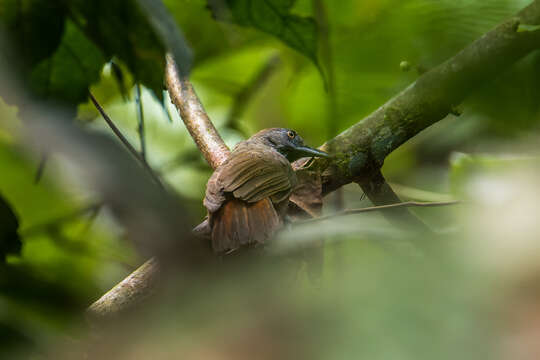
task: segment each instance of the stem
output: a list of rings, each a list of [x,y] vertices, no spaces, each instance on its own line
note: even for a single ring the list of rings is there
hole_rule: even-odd
[[[310,223],[322,221],[338,217],[362,213],[377,211],[381,211],[390,210],[398,208],[419,207],[436,207],[447,206],[451,205],[462,204],[463,202],[457,200],[453,201],[433,202],[416,202],[414,201],[402,202],[384,205],[355,209],[349,209],[343,210],[333,214],[316,218],[304,220],[294,223],[300,225]]]
[[[102,107],[95,98],[92,93],[89,93],[89,96],[94,105],[101,115],[114,134],[118,137],[121,142],[136,159],[141,163],[143,167],[148,173],[155,182],[163,189],[165,188],[163,184],[159,178],[154,172],[149,165],[141,156],[125,137],[114,123],[106,113]]]
[[[137,111],[138,125],[137,130],[139,135],[140,143],[140,155],[142,159],[145,163],[147,162],[146,155],[145,127],[143,106],[141,94],[141,87],[140,83],[136,83],[136,101]]]

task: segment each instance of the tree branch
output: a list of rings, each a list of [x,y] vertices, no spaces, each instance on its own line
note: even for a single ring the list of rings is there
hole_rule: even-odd
[[[368,181],[359,183],[360,186],[372,203],[377,206],[385,206],[389,204],[394,204],[401,203],[401,200],[386,181],[381,172],[379,171],[372,176]],[[431,232],[431,230],[425,223],[412,213],[411,213],[407,207],[397,207],[383,213],[387,220],[401,227],[424,232]]]
[[[393,209],[413,207],[434,207],[447,206],[452,205],[461,204],[462,202],[458,200],[453,201],[433,202],[420,202],[412,201],[393,203],[385,205],[362,208],[354,209],[348,209],[340,211],[330,215],[304,220],[298,221],[295,223],[300,225],[308,223],[317,222],[326,220],[338,217],[362,213],[368,212],[393,210]]]
[[[370,115],[326,143],[320,149],[331,150],[337,157],[332,161],[317,158],[314,165],[322,169],[323,194],[327,194],[348,183],[355,182],[363,183],[379,171],[386,157],[394,150],[424,129],[447,116],[455,106],[459,104],[478,87],[489,82],[515,62],[540,46],[540,31],[517,32],[519,24],[540,24],[540,1],[536,0],[514,17],[504,22],[487,33],[444,63],[423,74],[415,82]]]
[[[135,157],[138,161],[148,173],[155,182],[163,189],[165,188],[159,177],[155,173],[148,163],[146,161],[137,151],[125,137],[120,130],[114,123],[94,96],[89,91],[89,96],[92,102],[107,124],[113,132],[127,149],[131,155]]]
[[[176,106],[185,125],[200,151],[213,169],[220,165],[228,156],[230,151],[210,120],[192,86],[188,79],[179,77],[176,65],[172,56],[168,53],[166,68],[166,83],[172,101]]]

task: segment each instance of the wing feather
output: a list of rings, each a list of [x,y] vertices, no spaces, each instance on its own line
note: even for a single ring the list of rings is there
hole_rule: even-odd
[[[237,146],[230,156],[214,173],[208,182],[204,204],[210,212],[216,212],[228,198],[236,198],[251,203],[259,201],[265,198],[271,198],[273,202],[277,200],[282,201],[288,197],[296,185],[296,177],[288,160],[276,151],[258,143],[247,141]]]

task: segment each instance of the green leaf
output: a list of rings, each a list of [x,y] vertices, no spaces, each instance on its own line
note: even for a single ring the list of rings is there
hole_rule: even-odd
[[[18,234],[19,221],[11,207],[4,198],[0,195],[0,262],[4,261],[6,255],[11,254],[19,255],[21,250],[22,244]]]
[[[33,65],[50,56],[56,49],[60,43],[64,28],[65,10],[61,2],[46,0],[0,0],[0,23],[8,36],[11,40],[11,45],[15,47],[19,56],[23,56],[16,59],[19,66],[21,61],[29,66]]]
[[[34,94],[43,99],[58,101],[72,105],[87,101],[88,88],[91,84],[98,81],[105,59],[99,49],[90,41],[84,35],[71,21],[67,21],[65,32],[59,47],[53,55],[40,63],[29,73],[29,84]]]
[[[219,20],[231,22],[246,27],[252,27],[276,37],[292,48],[298,51],[313,61],[318,68],[319,66],[317,57],[318,47],[318,34],[316,22],[312,17],[303,17],[290,13],[296,0],[208,0],[208,4],[214,16]]]
[[[161,0],[137,0],[140,7],[144,10],[153,29],[160,38],[162,42],[172,54],[178,68],[180,76],[188,76],[191,67],[192,53],[183,35],[171,15],[167,10]]]
[[[133,75],[135,82],[141,83],[151,90],[157,98],[162,99],[165,58],[165,48],[157,35],[152,29],[146,14],[142,12],[135,0],[97,0],[93,1],[81,0],[73,0],[69,2],[71,16],[84,33],[98,46],[109,59],[115,56],[125,64]]]

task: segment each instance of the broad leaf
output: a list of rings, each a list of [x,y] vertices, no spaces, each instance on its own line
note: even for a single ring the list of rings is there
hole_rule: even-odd
[[[276,37],[292,48],[298,51],[309,58],[319,67],[317,56],[318,41],[317,38],[317,26],[315,20],[310,17],[303,17],[290,13],[296,0],[208,0],[208,4],[216,19],[235,23],[242,26],[251,27],[255,28]]]
[[[86,101],[89,85],[99,80],[101,70],[105,62],[105,58],[97,47],[84,36],[81,32],[71,21],[66,21],[66,29],[61,44],[55,53],[32,69],[29,79],[30,86],[34,93],[41,98],[64,102],[68,104],[76,104]]]
[[[191,65],[192,57],[191,51],[187,44],[183,35],[171,15],[167,10],[161,0],[137,0],[138,3],[145,12],[152,27],[161,40],[163,45],[171,52],[175,61],[178,66],[178,70],[181,76],[187,76],[189,73]]]

